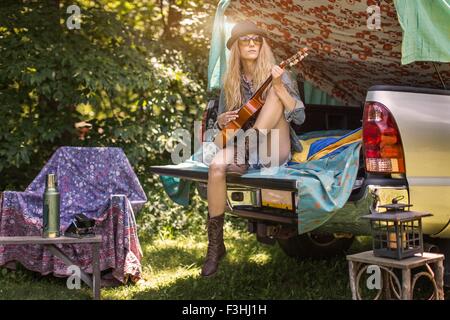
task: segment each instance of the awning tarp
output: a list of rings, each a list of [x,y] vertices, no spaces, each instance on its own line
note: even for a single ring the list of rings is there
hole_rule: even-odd
[[[427,61],[450,62],[450,0],[417,0],[413,1],[409,0],[395,0],[394,3],[398,14],[398,18],[403,31],[402,54],[402,64],[407,64],[416,61]]]
[[[431,62],[416,62],[402,66],[402,29],[397,18],[397,13],[393,1],[380,1],[380,29],[368,29],[368,7],[378,3],[373,0],[220,0],[212,36],[209,75],[210,84],[213,79],[219,79],[225,70],[223,65],[226,64],[226,51],[224,43],[228,35],[231,24],[243,20],[250,19],[267,32],[278,61],[288,58],[304,46],[309,47],[309,56],[301,63],[296,66],[296,71],[300,73],[305,80],[332,97],[349,105],[359,105],[364,101],[368,88],[374,84],[402,85],[435,88],[443,88]],[[437,66],[445,82],[450,86],[450,64],[437,62]],[[450,24],[449,20],[440,21],[444,26]],[[407,0],[408,5],[417,0]]]

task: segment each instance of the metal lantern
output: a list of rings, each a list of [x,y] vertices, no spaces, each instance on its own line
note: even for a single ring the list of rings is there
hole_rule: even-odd
[[[411,205],[399,204],[393,201],[394,203],[378,207],[386,208],[386,212],[376,212],[362,217],[370,220],[373,240],[373,252],[375,256],[398,259],[398,260],[413,256],[418,253],[423,254],[423,244],[422,221],[422,217],[432,216],[432,214],[424,212],[416,212],[407,210]]]

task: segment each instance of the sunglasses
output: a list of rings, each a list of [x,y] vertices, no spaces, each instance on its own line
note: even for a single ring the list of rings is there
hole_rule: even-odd
[[[239,43],[243,45],[247,46],[250,44],[250,40],[251,41],[255,42],[253,43],[258,45],[261,44],[263,41],[262,36],[256,35],[258,36],[243,36],[239,37]]]

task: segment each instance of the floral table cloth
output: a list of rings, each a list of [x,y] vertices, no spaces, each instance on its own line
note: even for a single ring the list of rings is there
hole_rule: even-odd
[[[60,147],[54,154],[31,184],[23,192],[5,191],[1,202],[0,219],[0,236],[31,236],[42,235],[42,209],[46,175],[55,172],[60,196],[60,232],[64,232],[76,214],[81,213],[96,220],[96,233],[102,235],[103,240],[100,250],[100,270],[111,270],[114,278],[125,283],[129,277],[133,280],[140,279],[142,252],[137,234],[135,215],[143,206],[147,200],[146,196],[124,152],[119,148]],[[12,261],[20,262],[27,269],[44,274],[52,274],[56,276],[68,276],[67,267],[59,258],[55,257],[41,245],[0,245],[0,266]],[[81,244],[65,244],[58,247],[85,271],[92,274],[92,259],[89,245]]]

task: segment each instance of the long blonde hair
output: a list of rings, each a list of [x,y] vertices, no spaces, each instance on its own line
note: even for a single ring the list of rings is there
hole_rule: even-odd
[[[240,58],[240,53],[238,45],[238,41],[235,41],[231,48],[229,61],[227,66],[227,70],[224,76],[224,86],[226,106],[225,111],[233,110],[238,108],[245,102],[241,88],[241,80],[242,66]],[[252,76],[253,87],[256,89],[264,82],[271,73],[272,66],[275,64],[275,59],[272,51],[265,38],[263,40],[256,63],[256,67]],[[263,97],[264,98],[267,93],[267,89]]]

